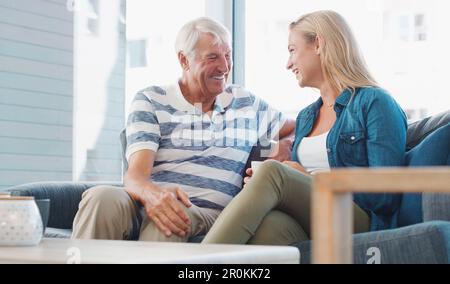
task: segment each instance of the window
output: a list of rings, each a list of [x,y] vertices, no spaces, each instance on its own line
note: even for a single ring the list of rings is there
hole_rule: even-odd
[[[143,40],[129,40],[128,43],[128,51],[127,49],[129,66],[131,68],[147,67],[147,40],[145,39]]]
[[[44,0],[20,1],[0,0],[0,100],[0,189],[29,182],[44,181],[122,181],[122,160],[119,134],[125,125],[127,104],[138,90],[152,84],[164,84],[176,80],[180,73],[173,45],[177,31],[185,22],[199,16],[208,15],[224,22],[231,17],[231,10],[225,8],[232,2],[228,0],[209,1],[205,0],[160,0],[156,1],[136,0]]]
[[[89,0],[87,3],[87,8],[88,12],[87,19],[87,32],[94,35],[98,35],[99,30],[99,4],[98,0]]]
[[[288,24],[307,12],[323,9],[335,10],[344,16],[352,28],[369,67],[378,82],[392,94],[408,114],[411,120],[434,114],[448,109],[449,103],[448,91],[445,83],[448,79],[447,67],[450,63],[450,55],[447,51],[450,47],[450,35],[446,29],[450,24],[450,19],[447,14],[450,7],[450,2],[443,0],[401,0],[397,1],[381,0],[345,0],[341,1],[325,0],[310,1],[304,0],[279,0],[274,10],[273,1],[261,0],[246,0],[245,83],[248,88],[271,104],[293,117],[303,108],[318,98],[318,91],[309,89],[300,89],[294,77],[285,68],[288,56],[287,47]]]
[[[121,16],[125,8],[121,0],[106,1],[90,0],[78,0],[79,8],[73,14],[74,33],[73,38],[73,104],[72,111],[73,115],[72,138],[72,179],[84,181],[120,181],[122,177],[122,165],[121,148],[118,136],[125,124],[124,112],[125,92],[125,26],[121,20]]]
[[[427,37],[427,29],[425,19],[425,14],[416,14],[414,18],[414,30],[415,34],[414,39],[416,41],[425,41]]]
[[[181,72],[175,51],[174,45],[177,32],[187,21],[206,14],[206,0],[188,0],[151,1],[131,0],[127,0],[127,40],[129,48],[128,53],[128,62],[126,72],[126,100],[127,98],[126,111],[129,104],[132,100],[136,92],[151,85],[171,84],[181,76]]]

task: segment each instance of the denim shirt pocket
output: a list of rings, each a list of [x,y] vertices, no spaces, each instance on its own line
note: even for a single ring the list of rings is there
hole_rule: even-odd
[[[366,140],[366,135],[364,130],[357,131],[343,132],[339,134],[339,139],[337,147],[338,155],[341,160],[345,166],[352,167],[350,166],[359,167],[364,167],[368,165],[367,153]]]

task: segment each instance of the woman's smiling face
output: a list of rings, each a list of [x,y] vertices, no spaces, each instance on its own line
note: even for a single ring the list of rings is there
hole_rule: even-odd
[[[288,46],[289,56],[286,68],[294,73],[299,83],[300,87],[319,87],[322,78],[322,73],[319,49],[317,39],[309,43],[300,30],[292,29],[289,34]]]

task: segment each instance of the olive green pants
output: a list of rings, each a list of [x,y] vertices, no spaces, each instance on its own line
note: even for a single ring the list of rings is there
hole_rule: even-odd
[[[311,191],[311,177],[304,175],[293,169],[277,161],[269,160],[264,162],[238,195],[232,200],[222,212],[202,242],[205,243],[244,244],[285,245],[310,239]],[[353,203],[354,219],[354,232],[364,232],[369,230],[370,218],[360,207]]]

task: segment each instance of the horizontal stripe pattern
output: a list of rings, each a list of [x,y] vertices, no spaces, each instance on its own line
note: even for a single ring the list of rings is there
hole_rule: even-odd
[[[213,177],[218,180],[232,184],[240,188],[242,184],[242,177],[240,172],[237,173],[235,172],[236,168],[232,168],[231,170],[227,170],[198,163],[186,162],[180,163],[166,163],[158,165],[153,167],[153,173],[155,174],[162,171],[168,171],[176,173],[194,175],[203,178],[208,178]],[[244,167],[240,167],[241,170]]]
[[[178,184],[207,189],[211,189],[216,190],[231,196],[235,196],[239,192],[241,188],[234,185],[234,184],[227,182],[218,180],[214,178],[207,178],[189,174],[186,174],[169,171],[161,171],[152,174],[152,180],[159,182],[172,182],[177,181]]]
[[[192,156],[199,155],[206,157],[213,155],[227,158],[232,160],[239,161],[245,161],[248,154],[247,151],[242,150],[238,149],[220,148],[211,148],[206,151],[195,151],[184,149],[168,149],[160,148],[156,154],[155,161],[164,161],[171,162],[178,159],[188,159]]]
[[[199,207],[213,209],[220,210],[220,211],[224,209],[224,206],[222,206],[214,202],[199,198],[193,197],[194,198],[190,198],[191,203]]]
[[[243,162],[231,160],[226,158],[220,157],[214,155],[208,156],[193,155],[185,159],[176,159],[169,162],[176,164],[180,164],[186,162],[188,162],[200,165],[212,167],[217,169],[221,169],[229,171],[234,171],[237,169],[242,169],[245,165]],[[156,161],[153,166],[156,167],[167,162],[164,161]]]
[[[236,86],[231,86],[226,89],[226,93],[219,95],[211,116],[201,114],[183,98],[178,84],[165,87],[152,86],[137,93],[131,105],[127,123],[127,159],[134,153],[141,150],[150,150],[156,152],[151,178],[154,183],[179,186],[187,192],[192,203],[200,207],[222,210],[232,198],[241,190],[244,168],[252,147],[257,144],[262,134],[268,134],[279,128],[277,124],[282,123],[275,118],[282,118],[281,113],[269,108],[265,102],[252,95],[244,89]]]
[[[152,181],[157,184],[163,188],[172,187],[178,187],[186,193],[188,194],[189,199],[198,198],[203,200],[207,200],[215,203],[216,204],[227,204],[232,198],[232,196],[226,194],[215,190],[199,190],[199,188],[195,186],[183,185],[175,183],[169,182],[160,182]]]

